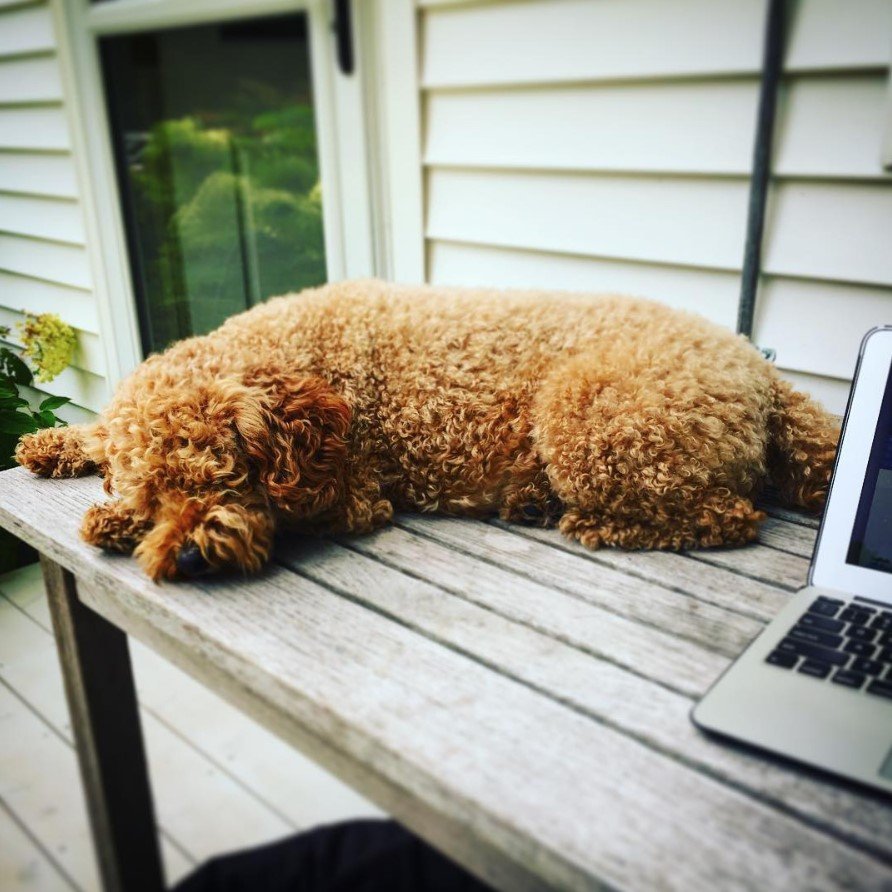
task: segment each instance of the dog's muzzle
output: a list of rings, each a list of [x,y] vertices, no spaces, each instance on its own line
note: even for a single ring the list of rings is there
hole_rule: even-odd
[[[198,546],[192,543],[188,543],[180,549],[177,555],[176,564],[178,570],[184,577],[197,577],[208,574],[213,569],[205,558]]]

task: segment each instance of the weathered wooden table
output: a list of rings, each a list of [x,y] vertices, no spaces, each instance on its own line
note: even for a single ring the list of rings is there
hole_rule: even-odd
[[[125,632],[146,642],[357,788],[421,835],[499,888],[748,889],[892,889],[892,803],[885,798],[705,737],[688,720],[694,701],[805,579],[815,522],[776,510],[757,546],[692,554],[584,552],[554,532],[415,515],[374,536],[338,541],[283,541],[272,568],[260,578],[155,585],[129,559],[102,554],[77,539],[79,521],[88,504],[101,498],[99,480],[43,481],[19,469],[0,474],[0,522],[41,551],[105,887],[133,892],[163,885]]]

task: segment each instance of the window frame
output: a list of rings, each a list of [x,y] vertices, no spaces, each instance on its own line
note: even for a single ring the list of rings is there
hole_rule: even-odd
[[[395,113],[405,104],[407,84],[418,92],[414,40],[415,13],[411,0],[375,0],[354,4],[355,73],[347,77],[338,69],[332,25],[333,10],[329,0],[120,0],[92,5],[86,0],[53,0],[60,60],[67,85],[66,99],[81,187],[108,385],[111,389],[143,360],[134,287],[99,56],[99,37],[297,12],[307,13],[310,44],[311,74],[321,183],[327,273],[329,281],[378,275],[410,281],[423,279],[423,236],[421,232],[421,173],[417,109]],[[400,165],[416,163],[395,178],[385,178],[390,165],[383,154],[395,139],[409,147],[399,157]],[[396,33],[403,59],[398,76],[391,62],[384,76],[374,74],[376,62],[385,56],[380,47],[392,51]],[[405,218],[417,217],[413,232],[393,233],[394,216]]]

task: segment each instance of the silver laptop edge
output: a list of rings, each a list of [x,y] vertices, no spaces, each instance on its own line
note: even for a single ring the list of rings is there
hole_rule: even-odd
[[[892,572],[853,565],[846,558],[883,402],[886,386],[892,387],[892,326],[872,330],[863,339],[848,401],[825,514],[820,525],[808,575],[809,586],[797,593],[737,660],[726,670],[692,711],[692,719],[698,727],[892,793],[892,699],[867,692],[871,677],[859,689],[834,683],[835,667],[824,679],[803,674],[804,656],[788,667],[767,663],[789,644],[788,634],[819,597],[844,603],[838,607],[825,601],[826,609],[836,618],[853,605],[861,607],[874,618],[892,610]],[[874,387],[884,362],[885,373],[878,397]],[[868,435],[863,425],[874,410],[873,425]],[[851,491],[852,481],[858,479],[857,493]],[[854,627],[847,623],[846,634]]]

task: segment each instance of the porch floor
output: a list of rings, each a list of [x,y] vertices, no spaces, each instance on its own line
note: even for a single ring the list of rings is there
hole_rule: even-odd
[[[131,650],[140,702],[167,879],[170,884],[212,855],[281,838],[308,826],[354,817],[380,814],[374,806],[147,648],[131,639]],[[95,891],[99,885],[48,608],[38,565],[0,577],[0,878],[3,892],[68,889]]]

